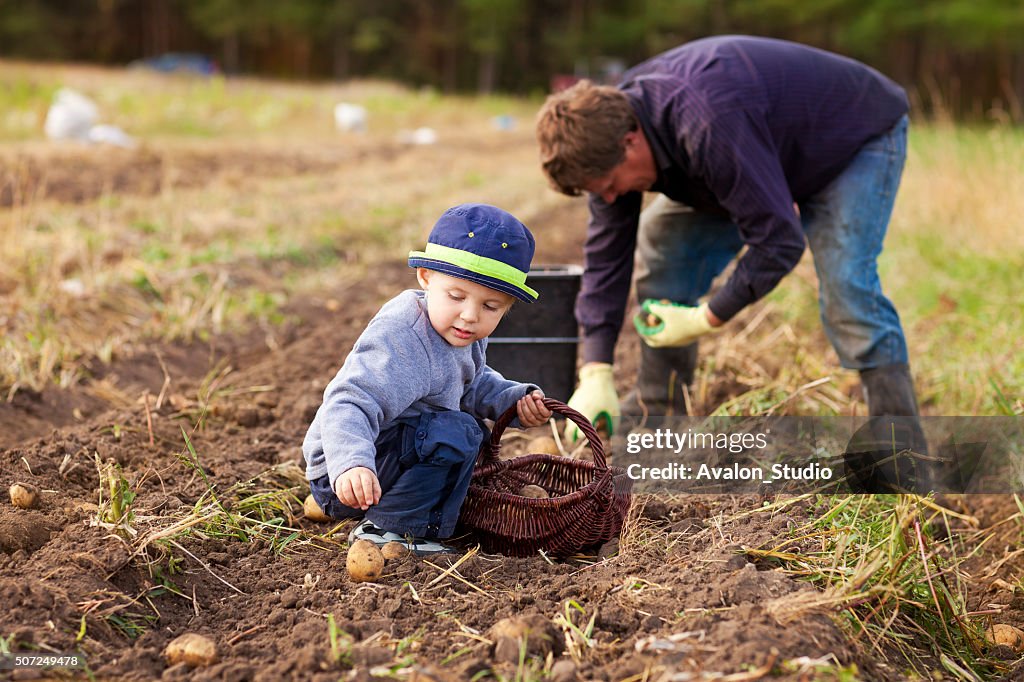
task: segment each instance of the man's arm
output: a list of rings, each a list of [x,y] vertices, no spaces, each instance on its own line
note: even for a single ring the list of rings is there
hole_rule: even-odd
[[[588,202],[591,217],[584,246],[585,267],[580,294],[575,309],[577,319],[583,329],[583,362],[612,363],[614,348],[621,329],[628,303],[642,194],[636,191],[622,196],[612,204],[608,204],[596,195],[590,195]]]
[[[805,239],[786,178],[766,124],[759,112],[737,110],[718,115],[689,140],[689,152],[698,172],[737,225],[747,248],[727,282],[710,300],[709,309],[718,320],[727,321],[744,307],[766,295],[797,265],[805,248]]]

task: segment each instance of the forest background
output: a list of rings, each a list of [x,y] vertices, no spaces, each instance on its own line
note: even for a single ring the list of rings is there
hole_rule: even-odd
[[[583,76],[611,81],[622,68],[688,40],[714,34],[745,33],[796,40],[860,59],[894,78],[909,90],[917,113],[965,121],[1024,122],[1024,4],[1017,0],[702,0],[293,0],[17,0],[0,0],[0,56],[119,65],[172,52],[208,55],[220,72],[309,80],[339,80],[374,77],[453,92],[537,94],[547,91],[556,77]]]

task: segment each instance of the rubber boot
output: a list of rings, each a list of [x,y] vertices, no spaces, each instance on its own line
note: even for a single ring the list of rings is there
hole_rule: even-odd
[[[934,489],[941,477],[937,464],[929,459],[927,443],[918,418],[919,414],[916,396],[908,364],[898,363],[861,371],[861,379],[871,420],[855,434],[847,450],[847,464],[851,485],[855,492],[883,493],[888,492],[909,492],[923,495]]]
[[[860,376],[866,399],[870,416],[882,416],[915,417],[919,416],[918,406],[909,367],[906,363],[899,363],[861,371]]]
[[[692,381],[697,361],[697,343],[686,346],[674,348],[653,348],[641,343],[640,363],[635,388],[620,403],[622,417],[621,426],[623,433],[643,425],[648,417],[682,416],[687,414],[684,388]]]

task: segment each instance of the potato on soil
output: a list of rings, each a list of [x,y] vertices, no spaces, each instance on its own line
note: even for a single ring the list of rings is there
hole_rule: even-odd
[[[380,550],[383,557],[386,561],[402,558],[409,554],[409,549],[404,545],[394,540],[383,545]]]
[[[357,582],[369,582],[377,580],[382,574],[384,566],[384,558],[379,548],[373,543],[367,540],[356,540],[349,549],[346,564],[350,577]]]
[[[556,442],[551,436],[540,436],[529,441],[526,447],[527,454],[539,454],[560,455],[561,453]]]
[[[488,639],[494,642],[493,656],[496,660],[513,663],[518,660],[520,649],[520,642],[525,642],[527,655],[545,657],[550,653],[557,657],[564,649],[564,638],[551,621],[539,614],[529,614],[522,616],[514,616],[500,620],[491,627],[487,634]]]
[[[24,483],[15,483],[10,486],[9,493],[12,504],[17,507],[24,509],[28,509],[36,506],[38,499],[38,491],[34,486]]]
[[[529,484],[520,489],[519,495],[524,497],[538,499],[544,499],[549,498],[548,492],[540,486]]]
[[[528,634],[531,628],[529,623],[524,618],[514,617],[509,617],[497,621],[491,628],[488,634],[490,638],[496,640],[505,637],[513,639],[518,639]]]
[[[324,513],[311,494],[305,498],[303,505],[303,510],[305,518],[317,522],[327,522],[332,521],[331,517]]]
[[[203,667],[216,662],[218,655],[216,644],[210,638],[194,633],[186,633],[171,641],[165,649],[164,654],[169,665],[174,665],[183,662],[192,667]]]
[[[1008,646],[1016,652],[1024,651],[1024,631],[1008,624],[995,624],[984,633],[992,644],[1003,646]]]

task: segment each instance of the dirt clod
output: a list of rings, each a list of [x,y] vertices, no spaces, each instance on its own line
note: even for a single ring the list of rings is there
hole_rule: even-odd
[[[551,678],[552,682],[572,682],[578,679],[577,672],[577,668],[574,662],[567,659],[563,659],[554,663],[551,670]]]
[[[669,507],[664,501],[653,497],[646,499],[642,511],[642,516],[647,519],[659,521],[669,518]]]
[[[254,407],[242,407],[237,410],[235,414],[235,419],[240,426],[247,428],[253,428],[259,425],[261,418],[260,411]]]
[[[0,516],[0,552],[12,554],[20,551],[33,552],[43,546],[49,541],[51,533],[43,515],[37,511],[28,511],[6,516]]]

